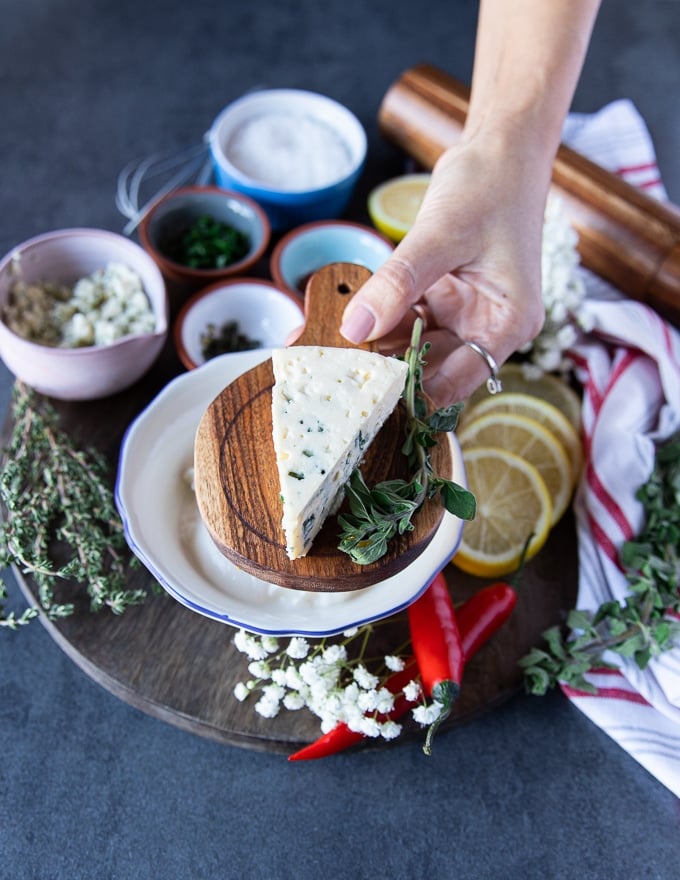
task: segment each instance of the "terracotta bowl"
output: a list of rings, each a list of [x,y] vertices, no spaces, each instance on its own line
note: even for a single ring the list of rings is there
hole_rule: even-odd
[[[178,189],[159,199],[146,214],[140,223],[139,234],[140,243],[154,260],[167,280],[194,289],[201,288],[226,278],[244,275],[263,255],[269,245],[271,229],[267,216],[260,206],[246,195],[212,186],[190,186]],[[196,220],[206,216],[225,224],[246,235],[249,241],[248,251],[243,257],[220,268],[193,268],[176,261],[173,251],[177,241]]]
[[[279,347],[285,345],[288,335],[304,323],[304,315],[301,298],[278,288],[270,282],[257,279],[242,278],[229,280],[212,285],[200,291],[184,304],[174,324],[173,333],[176,350],[179,358],[187,369],[194,369],[210,359],[205,350],[205,336],[211,328],[218,333],[226,325],[230,330],[232,339],[243,337],[242,348],[228,348],[214,352],[212,356],[229,351]]]

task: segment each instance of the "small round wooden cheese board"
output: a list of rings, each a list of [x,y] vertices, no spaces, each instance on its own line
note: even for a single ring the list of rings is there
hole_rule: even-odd
[[[194,460],[196,498],[203,523],[220,552],[241,569],[272,584],[298,590],[336,592],[363,589],[403,570],[428,546],[445,513],[438,501],[427,501],[413,518],[414,530],[392,540],[386,555],[373,564],[360,566],[338,548],[339,528],[335,516],[329,517],[306,556],[291,561],[286,554],[279,481],[272,436],[271,390],[275,381],[270,358],[229,384],[209,405],[196,431]],[[305,293],[305,326],[295,344],[376,350],[374,342],[352,347],[338,332],[346,304],[371,274],[363,266],[336,262],[321,269],[310,278]],[[361,471],[368,486],[387,479],[409,478],[405,457],[400,450],[407,415],[401,403],[393,412],[368,449]],[[449,440],[445,437],[430,451],[435,472],[452,479],[453,460]]]

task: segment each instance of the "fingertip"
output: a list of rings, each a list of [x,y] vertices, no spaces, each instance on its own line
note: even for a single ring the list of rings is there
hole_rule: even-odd
[[[289,333],[285,339],[284,346],[287,347],[293,345],[299,338],[302,334],[304,329],[304,325],[300,325]]]
[[[366,341],[375,327],[376,321],[376,316],[371,310],[361,303],[354,305],[350,305],[345,312],[340,329],[341,335],[350,342],[354,344],[359,344]]]

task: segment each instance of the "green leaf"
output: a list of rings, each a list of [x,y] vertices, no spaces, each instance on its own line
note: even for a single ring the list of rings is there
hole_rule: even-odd
[[[567,656],[561,630],[558,626],[555,626],[550,628],[543,633],[543,636],[548,645],[549,653],[563,662]]]
[[[567,619],[567,626],[573,630],[581,630],[588,633],[592,633],[594,630],[592,624],[592,617],[591,612],[579,610],[573,610],[569,612]]]
[[[525,669],[524,678],[525,685],[527,692],[533,695],[540,696],[544,695],[554,685],[554,681],[546,670],[538,666],[530,666]]]
[[[454,431],[457,425],[460,413],[464,405],[461,403],[456,403],[447,407],[439,409],[430,415],[427,421],[429,429],[434,432],[450,432]]]
[[[471,520],[475,518],[476,514],[476,499],[473,493],[450,480],[438,479],[432,481],[432,485],[440,490],[442,502],[448,512],[464,520]]]

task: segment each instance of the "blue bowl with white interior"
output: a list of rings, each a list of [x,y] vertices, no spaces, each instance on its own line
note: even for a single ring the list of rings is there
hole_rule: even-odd
[[[244,193],[260,204],[267,214],[273,229],[282,230],[316,220],[338,218],[345,210],[364,166],[367,149],[366,133],[356,116],[342,104],[326,96],[311,91],[292,89],[267,89],[249,93],[228,105],[215,119],[208,136],[216,183],[221,187]]]
[[[393,252],[394,244],[373,228],[355,222],[339,220],[310,222],[287,232],[278,242],[272,252],[270,260],[270,272],[277,286],[299,296],[305,294],[307,283],[312,274],[330,263],[351,263],[363,266],[373,272],[377,271]]]

